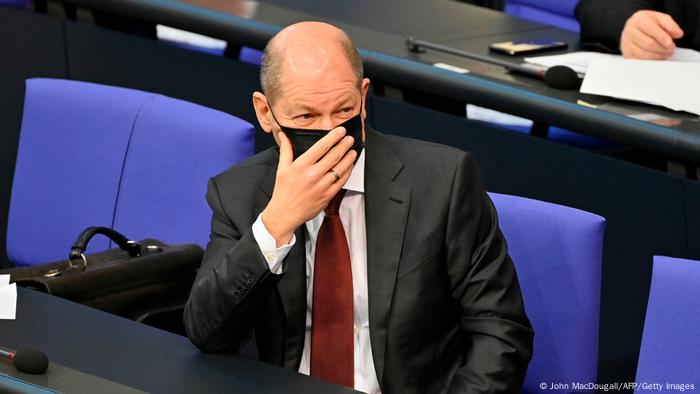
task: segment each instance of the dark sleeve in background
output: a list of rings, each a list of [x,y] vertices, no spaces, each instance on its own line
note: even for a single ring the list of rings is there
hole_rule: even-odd
[[[700,34],[698,34],[698,21],[700,17],[700,2],[693,0],[581,0],[575,10],[576,16],[581,25],[581,39],[583,44],[593,49],[619,53],[620,37],[627,19],[639,10],[650,9],[669,14],[679,25],[685,33],[683,37],[676,42],[679,47],[700,49]]]

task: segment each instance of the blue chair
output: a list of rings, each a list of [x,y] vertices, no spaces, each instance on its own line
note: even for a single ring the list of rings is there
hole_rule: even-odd
[[[532,135],[533,121],[470,104],[468,104],[466,110],[468,119],[523,134]],[[554,126],[550,126],[547,130],[546,138],[551,141],[587,150],[606,151],[620,149],[619,145],[613,142],[584,135]]]
[[[603,217],[576,209],[521,197],[489,193],[499,215],[500,226],[505,238],[521,284],[526,310],[535,331],[534,354],[528,370],[523,388],[523,393],[541,393],[539,386],[541,382],[595,382],[597,374],[598,344],[602,250],[605,221]]]
[[[248,47],[242,47],[240,52],[239,59],[242,62],[258,66],[261,64],[262,61],[263,51]]]
[[[241,47],[240,53],[238,59],[241,62],[256,66],[260,66],[262,59],[263,52],[259,50],[248,47]],[[186,49],[205,53],[217,56],[223,56],[225,52],[225,48],[209,48],[185,43],[163,40],[160,41],[167,43]]]
[[[31,4],[31,0],[0,0],[0,6],[8,6],[18,8],[26,8],[27,6]]]
[[[550,126],[548,130],[547,140],[587,150],[600,151],[617,149],[621,146],[616,143],[577,133],[564,129],[558,127]],[[522,134],[531,135],[531,126],[526,126],[486,122],[482,122],[490,125],[507,129],[508,130]]]
[[[194,42],[191,36],[193,33],[159,25],[158,32],[159,41],[163,43],[194,51],[201,52],[217,56],[224,56],[226,53],[226,45],[220,46],[215,41],[213,46],[207,46],[202,43],[200,37],[199,42]],[[261,63],[263,52],[260,50],[244,46],[240,48],[240,52],[238,56],[238,60],[244,63],[259,66]]]
[[[580,28],[579,24],[574,14],[574,10],[579,0],[505,0],[504,5],[504,12],[510,15],[557,27],[563,29],[575,32],[579,32]]]
[[[684,389],[690,392],[700,388],[700,303],[700,261],[695,261],[659,256],[654,256],[651,284],[637,369],[636,382],[653,382],[679,384],[694,384],[694,389]],[[679,392],[678,388],[674,389],[663,386],[662,392]]]
[[[180,42],[161,39],[161,42],[186,49],[218,56],[223,56],[225,53],[225,48],[211,48]],[[240,53],[238,59],[239,61],[256,66],[260,66],[262,59],[263,52],[259,50],[248,47],[241,47]]]
[[[190,103],[147,92],[82,82],[53,79],[31,79],[27,81],[24,112],[9,211],[7,238],[8,257],[17,266],[33,265],[66,258],[70,247],[79,233],[88,226],[107,226],[135,239],[156,238],[168,243],[195,243],[204,246],[208,240],[211,212],[204,198],[208,178],[254,153],[254,129],[252,125],[228,114]],[[94,239],[88,251],[100,251],[111,247],[106,239]]]

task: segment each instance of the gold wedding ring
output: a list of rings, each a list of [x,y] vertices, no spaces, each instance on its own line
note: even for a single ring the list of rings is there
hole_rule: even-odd
[[[339,179],[340,181],[340,176],[332,169],[328,171],[330,172],[329,173],[335,177],[337,182]]]

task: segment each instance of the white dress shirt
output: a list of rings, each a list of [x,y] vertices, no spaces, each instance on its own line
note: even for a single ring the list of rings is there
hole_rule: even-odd
[[[350,254],[353,288],[354,322],[354,389],[373,394],[381,394],[373,362],[370,340],[368,308],[366,230],[365,215],[364,176],[365,168],[365,153],[363,149],[348,181],[343,188],[347,190],[339,208],[339,213],[348,243]],[[299,372],[308,375],[310,370],[313,287],[314,266],[316,239],[325,214],[322,210],[317,216],[306,222],[306,239],[305,243],[307,299],[306,328],[304,347]],[[296,241],[294,235],[288,244],[276,248],[276,241],[265,227],[259,215],[252,228],[254,237],[272,272],[276,274],[281,273],[283,260]]]

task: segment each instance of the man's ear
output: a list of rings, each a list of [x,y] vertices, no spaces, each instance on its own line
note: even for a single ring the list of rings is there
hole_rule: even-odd
[[[261,127],[265,132],[270,133],[273,131],[273,124],[271,118],[271,111],[268,101],[263,93],[257,91],[253,93],[252,99],[257,119]]]
[[[361,91],[362,99],[362,118],[365,119],[366,117],[366,109],[367,95],[370,85],[370,79],[365,77],[362,81]]]

